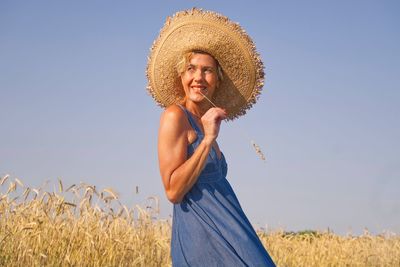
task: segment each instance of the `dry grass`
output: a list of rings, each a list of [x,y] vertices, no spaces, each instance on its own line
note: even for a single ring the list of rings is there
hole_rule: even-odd
[[[40,189],[21,188],[20,193],[14,191],[23,184],[10,180],[8,188],[0,197],[0,266],[126,266],[164,266],[169,264],[169,238],[170,228],[168,223],[152,218],[155,208],[142,208],[138,206],[129,208],[121,204],[116,193],[110,189],[99,191],[93,186],[83,184],[71,186],[64,191],[61,180],[57,192],[46,192]]]
[[[42,189],[26,188],[20,180],[5,176],[0,182],[0,266],[171,266],[169,254],[170,230],[170,222],[157,219],[157,199],[150,198],[154,205],[142,208],[138,206],[129,208],[121,204],[116,193],[110,188],[99,190],[94,186],[85,184],[73,185],[65,189],[61,181],[53,192],[48,192]],[[367,233],[361,236],[339,236],[332,233],[307,232],[299,233],[289,233],[280,231],[270,233],[260,232],[259,236],[278,266],[400,266],[400,237],[396,235],[383,235],[373,236]]]
[[[360,236],[342,236],[336,235],[330,232],[321,233],[312,231],[296,233],[287,233],[278,231],[269,235],[264,233],[259,234],[263,243],[268,249],[278,266],[284,266],[309,267],[313,266],[317,267],[322,266],[358,266],[362,267],[373,266],[400,266],[400,236],[391,234],[373,236],[367,232]]]

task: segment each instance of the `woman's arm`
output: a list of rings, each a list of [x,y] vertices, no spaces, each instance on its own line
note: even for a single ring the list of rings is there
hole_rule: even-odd
[[[183,110],[177,106],[171,106],[165,111],[161,117],[158,141],[158,152],[160,171],[167,197],[172,203],[180,203],[184,196],[193,186],[205,165],[212,144],[218,135],[221,120],[226,116],[224,110],[214,108],[206,113],[202,118],[205,136],[191,157],[187,160],[187,152],[188,140],[187,136],[188,124],[187,118]]]

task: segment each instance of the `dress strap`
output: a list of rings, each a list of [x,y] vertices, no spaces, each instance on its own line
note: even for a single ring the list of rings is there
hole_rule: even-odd
[[[197,123],[190,112],[183,106],[179,104],[177,104],[185,113],[191,126],[196,132],[199,135],[203,135],[203,134],[199,127]]]

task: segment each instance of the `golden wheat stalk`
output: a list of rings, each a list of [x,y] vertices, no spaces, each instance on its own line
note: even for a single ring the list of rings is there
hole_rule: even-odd
[[[214,106],[216,108],[218,107],[205,95],[200,91],[199,91],[202,96],[207,100],[208,100],[210,104]]]
[[[265,156],[258,145],[253,141],[251,141],[252,144],[256,152],[263,161],[267,161],[266,160]],[[209,103],[215,107],[217,107],[209,98],[200,91],[199,91],[202,96],[207,100],[209,101]]]
[[[264,154],[261,150],[259,146],[253,141],[251,141],[252,144],[256,152],[263,161],[266,161],[266,158]]]

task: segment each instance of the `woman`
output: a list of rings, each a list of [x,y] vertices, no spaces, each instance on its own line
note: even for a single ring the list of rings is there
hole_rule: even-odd
[[[149,90],[158,103],[167,107],[161,117],[159,133],[158,148],[160,171],[167,197],[174,205],[171,250],[173,266],[275,266],[244,213],[226,177],[227,169],[225,158],[216,141],[222,120],[235,118],[243,113],[255,102],[255,98],[261,88],[263,79],[262,64],[249,37],[234,24],[221,15],[196,9],[178,13],[168,20],[152,49],[147,70],[149,81]],[[242,78],[250,80],[241,83]]]

